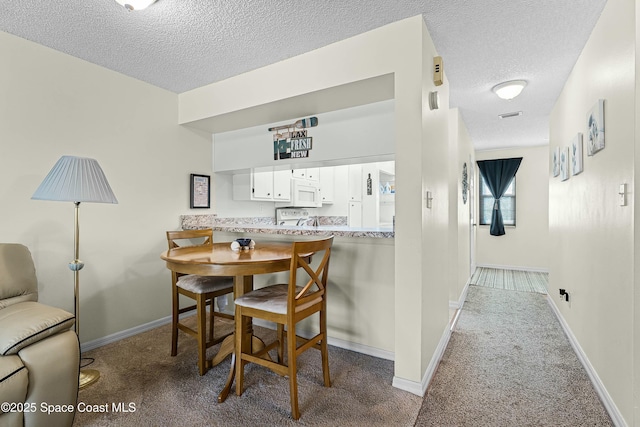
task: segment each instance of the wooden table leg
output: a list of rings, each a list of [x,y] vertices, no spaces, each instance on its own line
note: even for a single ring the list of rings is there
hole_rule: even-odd
[[[235,376],[235,340],[233,334],[224,340],[218,353],[210,362],[212,366],[219,364],[230,354],[232,355],[230,371],[223,389],[218,396],[218,402],[221,403],[225,401],[231,389]],[[250,345],[253,352],[260,351],[265,347],[265,343],[259,338],[253,335],[252,322],[252,318],[246,318],[243,327],[243,339],[246,340],[242,345]],[[234,299],[253,289],[253,276],[234,276]],[[263,357],[270,360],[270,356],[267,352]]]
[[[224,349],[227,354],[221,355],[221,360],[217,354],[212,363],[213,364],[215,359],[218,363],[228,355],[230,349],[233,353],[232,354],[230,371],[224,387],[218,397],[218,402],[223,402],[229,394],[232,384],[235,378],[235,364],[234,339],[232,335],[223,341],[220,352]],[[249,275],[250,276],[234,276],[234,299],[236,299],[253,289],[253,276]],[[248,341],[243,341],[243,346],[247,345],[251,345],[252,327],[252,323],[251,319],[246,319],[242,328],[243,332],[243,339]],[[230,338],[230,342],[226,341]]]
[[[232,349],[231,356],[231,364],[230,371],[228,375],[227,380],[223,389],[220,393],[218,397],[218,402],[221,403],[225,401],[231,391],[231,387],[235,378],[235,353]],[[251,336],[252,347],[252,351],[258,351],[262,350],[265,346],[265,344],[260,338],[255,336]],[[261,357],[271,360],[271,359],[268,353]],[[234,347],[234,341],[232,336],[231,339],[231,346]]]

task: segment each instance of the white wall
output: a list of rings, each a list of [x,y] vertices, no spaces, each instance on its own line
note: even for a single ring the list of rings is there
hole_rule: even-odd
[[[634,158],[638,157],[636,146],[638,120],[636,106],[636,7],[633,1],[609,1],[605,7],[552,112],[550,126],[550,149],[567,146],[578,131],[587,135],[586,115],[598,99],[605,99],[606,148],[591,157],[587,156],[585,138],[584,172],[564,182],[549,175],[549,216],[550,238],[549,253],[550,275],[550,294],[556,298],[559,288],[565,288],[570,294],[570,303],[554,300],[591,364],[628,425],[638,425],[640,421],[634,414],[639,405],[638,388],[634,396],[634,377],[638,378],[637,366],[638,354],[634,354],[634,335],[638,336],[637,326],[638,308],[634,306],[638,277],[634,275],[634,241],[638,242],[638,231],[634,227],[634,180],[636,173]],[[619,206],[617,192],[621,183],[628,183],[628,206]],[[634,312],[636,320],[634,332]]]
[[[325,165],[336,160],[342,163],[359,163],[368,157],[383,156],[394,156],[394,100],[380,102],[314,115],[318,120],[318,126],[306,130],[313,139],[308,158],[280,160],[274,160],[273,145],[273,132],[268,132],[267,128],[293,123],[301,117],[292,117],[285,121],[214,134],[214,171],[219,172],[230,172],[261,167],[272,167],[276,169],[292,169]]]
[[[640,230],[640,215],[638,211],[634,209],[634,270],[633,293],[634,297],[633,304],[633,346],[632,350],[634,355],[632,371],[634,372],[633,379],[633,393],[634,399],[633,403],[635,411],[633,420],[637,423],[640,418],[640,356],[640,317],[640,238],[638,238],[638,230]],[[636,92],[635,101],[635,112],[640,111],[640,98],[637,94],[640,83],[640,73],[636,72],[640,69],[640,31],[638,31],[638,24],[640,21],[640,8],[636,7],[635,10],[636,36],[635,47],[635,88]],[[640,188],[640,174],[635,172],[640,170],[640,151],[635,148],[640,146],[640,132],[637,131],[638,127],[637,119],[636,117],[634,145],[634,179],[633,188]]]
[[[547,271],[549,267],[549,234],[548,203],[549,149],[547,145],[542,146],[504,150],[480,151],[476,153],[477,160],[484,160],[504,158],[524,157],[516,175],[516,227],[505,226],[506,235],[500,236],[493,236],[489,234],[489,226],[478,226],[476,236],[477,242],[476,246],[477,264],[481,266],[500,266],[508,268],[518,268]],[[476,190],[476,197],[479,190],[479,183]]]
[[[422,253],[408,255],[412,248],[395,256],[406,256],[410,262],[420,262],[423,284],[419,293],[422,305],[418,308],[422,310],[421,321],[423,331],[422,352],[422,368],[426,373],[425,379],[435,369],[439,350],[444,352],[443,345],[449,335],[443,335],[443,326],[448,333],[449,305],[448,300],[449,266],[452,261],[448,255],[450,222],[449,217],[449,165],[447,161],[449,142],[449,85],[445,74],[444,84],[440,86],[433,85],[433,58],[438,55],[424,22],[421,29],[422,45],[421,65],[422,95],[420,100],[422,129],[417,146],[412,144],[403,149],[399,148],[396,158],[396,231],[399,222],[420,214],[422,247]],[[401,183],[418,170],[422,171],[421,186],[410,203],[405,199],[406,195],[399,191]],[[430,110],[428,106],[428,98],[431,91],[438,91],[440,99],[440,106],[438,110]],[[433,197],[431,209],[426,206],[425,191],[430,191]],[[396,247],[409,243],[408,239],[397,241]],[[405,330],[401,323],[396,330]],[[397,288],[396,298],[403,289]],[[412,209],[410,213],[400,211]],[[404,300],[404,307],[410,309]],[[401,280],[411,280],[405,276]],[[409,338],[404,335],[401,339]],[[398,310],[404,309],[396,306]]]
[[[289,111],[292,99],[302,109],[310,108],[319,93],[330,92],[336,96],[322,100],[323,111],[329,111],[372,102],[364,99],[368,94],[381,95],[379,100],[395,98],[393,135],[396,157],[396,195],[395,284],[394,302],[395,318],[395,376],[403,381],[403,387],[424,393],[426,368],[434,365],[441,339],[448,330],[448,283],[447,252],[441,250],[448,237],[448,165],[440,160],[447,155],[448,135],[448,83],[437,87],[433,82],[433,58],[437,53],[421,15],[397,22],[290,59],[179,95],[180,123],[213,130],[240,117],[244,122],[253,111],[264,113],[266,105],[272,118],[284,111],[278,121],[294,116]],[[429,92],[438,89],[443,104],[440,111],[429,111],[427,101]],[[367,91],[341,96],[341,92],[370,81],[382,82],[381,87],[367,87]],[[433,191],[437,201],[436,208],[428,211],[424,204],[425,189]],[[265,123],[263,115],[253,119],[253,124]],[[306,110],[303,116],[315,114]],[[305,68],[305,74],[296,71]]]
[[[33,254],[39,280],[40,301],[73,312],[73,276],[66,264],[73,259],[73,203],[36,201],[29,198],[57,160],[64,154],[95,158],[100,163],[119,201],[117,205],[82,203],[80,210],[80,257],[86,264],[80,275],[81,295],[81,342],[89,341],[170,315],[170,276],[159,256],[166,246],[165,230],[179,228],[179,214],[189,213],[189,173],[211,174],[211,136],[177,125],[177,95],[5,33],[0,32],[0,141],[0,233],[3,242],[19,242],[29,247]]]
[[[471,200],[467,190],[467,202],[463,201],[462,192],[462,170],[466,163],[469,181],[475,157],[475,153],[468,132],[457,108],[450,110],[449,125],[449,225],[449,241],[450,277],[449,300],[453,306],[458,304],[465,286],[471,274],[470,255],[471,246],[470,225],[470,214]]]

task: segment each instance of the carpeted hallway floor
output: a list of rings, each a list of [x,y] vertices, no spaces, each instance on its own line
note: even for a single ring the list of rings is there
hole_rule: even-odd
[[[514,291],[482,286],[470,286],[465,303],[442,360],[429,387],[415,425],[420,426],[536,426],[613,426],[583,367],[575,354],[562,329],[547,303],[546,295],[533,292]]]

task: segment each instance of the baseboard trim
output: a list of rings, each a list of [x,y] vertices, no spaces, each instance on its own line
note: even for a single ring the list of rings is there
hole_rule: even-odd
[[[379,358],[392,361],[396,360],[393,352],[373,347],[336,338],[328,337],[327,343],[332,346]],[[275,323],[266,321],[262,319],[254,318],[253,323],[254,325],[263,327],[269,329],[275,330]],[[296,333],[300,336],[307,339],[315,336],[315,333],[303,330],[297,330]]]
[[[473,278],[473,273],[472,273],[467,280],[459,297],[458,301],[449,301],[449,308],[454,309],[462,309],[463,306],[467,295],[469,286],[471,282],[472,276]]]
[[[86,352],[156,328],[162,326],[171,322],[171,315],[157,320],[125,330],[94,340],[81,344],[81,352]],[[389,351],[357,343],[347,341],[335,338],[329,337],[327,343],[333,346],[387,360],[395,361],[395,356],[394,352]],[[275,324],[271,322],[267,322],[260,319],[255,319],[253,324],[271,329],[275,329]],[[195,315],[195,310],[180,315],[180,319]],[[311,338],[314,334],[304,332],[300,330],[299,335],[306,338]]]
[[[549,269],[531,267],[515,266],[504,265],[482,264],[478,264],[475,268],[487,268],[498,269],[509,270],[524,271],[544,273],[549,273]]]
[[[121,340],[153,329],[171,322],[171,315],[160,319],[125,330],[115,333],[90,341],[81,344],[81,352],[83,353]]]
[[[394,376],[392,384],[393,387],[403,390],[422,397],[424,396],[429,385],[435,374],[437,368],[443,356],[451,336],[451,329],[448,325],[444,331],[438,345],[423,377],[421,382],[417,382]]]
[[[457,310],[453,318],[450,322],[450,331],[454,331],[458,320],[465,302],[466,298],[469,288],[472,276],[470,276],[467,281],[459,298],[458,302],[450,302],[450,308],[454,308]],[[452,307],[453,304],[456,307]]]
[[[89,351],[121,340],[162,326],[171,322],[171,316],[167,316],[162,318],[125,330],[108,335],[107,336],[90,341],[81,344],[81,352]],[[183,313],[178,317],[182,319],[196,314],[196,309]]]
[[[627,427],[625,420],[615,404],[588,358],[582,349],[577,339],[571,330],[552,298],[547,295],[547,301],[562,327],[573,349],[586,371],[600,399],[616,427]]]

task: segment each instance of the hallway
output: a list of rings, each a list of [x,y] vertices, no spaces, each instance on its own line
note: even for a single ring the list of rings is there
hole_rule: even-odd
[[[574,426],[578,425],[605,426],[613,425],[590,380],[547,302],[548,295],[533,292],[517,291],[471,285],[465,302],[443,358],[429,387],[415,426]]]

